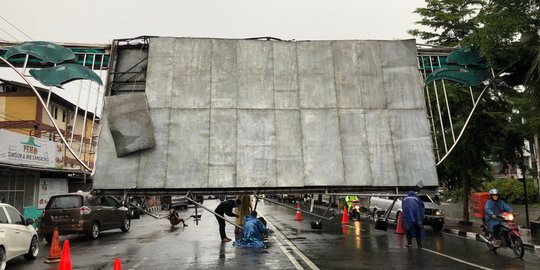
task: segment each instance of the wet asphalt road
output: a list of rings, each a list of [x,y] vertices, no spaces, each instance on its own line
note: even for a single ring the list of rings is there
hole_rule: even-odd
[[[145,215],[139,220],[133,220],[130,232],[122,233],[119,229],[103,232],[99,239],[93,241],[83,237],[73,236],[61,237],[61,242],[66,239],[70,240],[72,269],[113,269],[114,258],[120,258],[122,262],[122,269],[305,269],[538,269],[540,257],[528,249],[523,260],[515,259],[512,252],[507,249],[494,254],[488,251],[484,244],[476,241],[452,235],[429,231],[422,250],[406,248],[404,235],[395,234],[395,227],[391,225],[388,232],[374,230],[373,222],[366,217],[359,221],[351,222],[345,226],[341,226],[341,215],[330,221],[323,221],[323,231],[310,229],[310,222],[316,220],[303,213],[304,220],[300,222],[294,221],[296,211],[267,203],[259,202],[257,211],[267,219],[276,232],[269,239],[268,248],[260,250],[238,249],[230,243],[220,243],[217,221],[212,214],[204,211],[198,227],[192,218],[187,221],[188,227],[171,230],[167,219],[157,220]],[[26,261],[21,257],[10,262],[7,269],[59,269],[57,264],[50,265],[43,263],[49,252],[49,245],[42,241],[39,258],[34,261]],[[194,208],[179,212],[185,219],[194,213]],[[208,200],[203,204],[212,209],[217,205],[218,200]],[[231,239],[234,235],[232,225],[227,224],[227,234]]]

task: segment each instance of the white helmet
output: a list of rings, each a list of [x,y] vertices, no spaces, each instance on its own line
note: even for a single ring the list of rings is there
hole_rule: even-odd
[[[493,189],[489,190],[490,197],[491,196],[495,195],[499,195],[499,194],[497,189]]]

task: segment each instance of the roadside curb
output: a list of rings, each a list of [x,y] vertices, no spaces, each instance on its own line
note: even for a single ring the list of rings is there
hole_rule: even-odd
[[[443,232],[460,236],[465,237],[469,239],[477,240],[478,235],[477,233],[464,231],[459,230],[455,229],[443,228]],[[523,245],[533,250],[535,253],[540,254],[540,245],[536,245],[529,243],[525,243],[524,241]]]

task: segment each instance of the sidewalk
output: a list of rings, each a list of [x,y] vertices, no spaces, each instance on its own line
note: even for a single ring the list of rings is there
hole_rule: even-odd
[[[471,226],[458,224],[460,220],[456,219],[446,218],[445,224],[443,230],[443,232],[459,235],[465,237],[476,240],[478,234],[482,234],[481,221],[473,218],[470,221],[474,224],[470,225]],[[531,235],[530,229],[526,229],[520,227],[519,230],[523,242],[526,247],[533,249],[536,253],[540,253],[540,239],[537,237],[533,238]]]

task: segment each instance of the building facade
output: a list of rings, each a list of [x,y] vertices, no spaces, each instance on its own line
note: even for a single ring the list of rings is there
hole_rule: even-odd
[[[63,143],[58,132],[54,127],[53,122],[59,127],[60,131],[75,152],[89,167],[93,168],[95,155],[96,139],[99,128],[99,118],[95,117],[93,113],[87,111],[85,119],[85,111],[61,97],[42,88],[36,88],[44,101],[49,100],[48,107],[53,119],[49,118],[46,111],[32,90],[27,85],[17,82],[0,79],[0,200],[11,204],[21,210],[26,207],[32,207],[43,208],[50,195],[81,189],[91,189],[91,179],[79,163]]]

